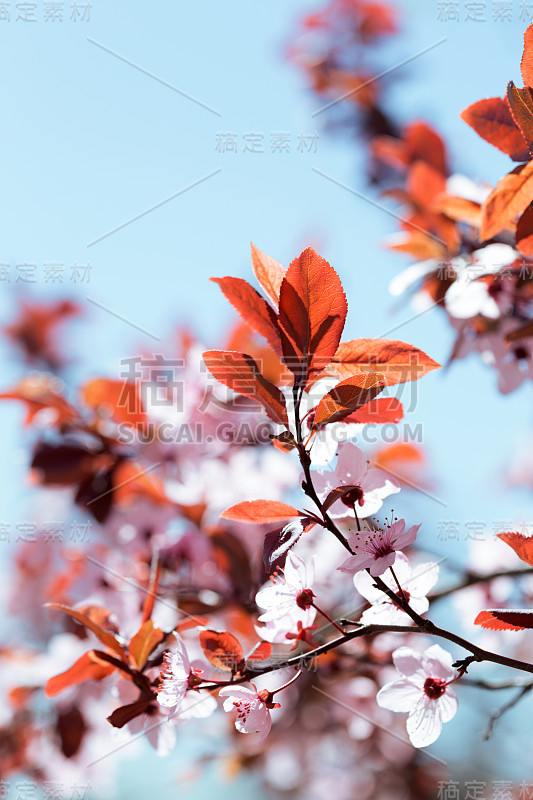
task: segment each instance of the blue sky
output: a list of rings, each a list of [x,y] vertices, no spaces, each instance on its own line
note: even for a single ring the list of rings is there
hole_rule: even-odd
[[[70,3],[66,3],[64,22],[44,23],[42,0],[38,0],[36,23],[17,22],[14,1],[11,21],[0,21],[0,66],[4,76],[2,129],[1,262],[8,264],[35,263],[38,277],[32,293],[43,298],[69,294],[87,305],[86,319],[72,327],[71,349],[83,358],[71,374],[75,379],[97,374],[118,375],[120,359],[159,344],[118,317],[123,317],[162,340],[179,324],[191,324],[210,346],[217,345],[234,316],[209,275],[250,276],[249,241],[286,264],[310,243],[337,268],[347,292],[350,307],[345,337],[376,336],[413,315],[406,306],[395,311],[387,290],[389,279],[409,262],[382,249],[382,240],[397,229],[393,218],[314,172],[316,168],[377,200],[363,180],[364,153],[347,140],[326,132],[327,113],[312,117],[319,104],[307,91],[304,77],[286,61],[285,50],[301,14],[322,5],[308,0],[216,3],[93,1],[90,22],[70,21]],[[505,470],[531,422],[531,387],[525,387],[508,398],[497,394],[494,375],[471,359],[423,379],[409,423],[421,422],[440,503],[419,494],[408,502],[416,521],[424,518],[423,541],[433,549],[461,550],[465,542],[440,542],[437,533],[441,520],[470,521],[529,520],[530,493],[502,488]],[[437,42],[441,43],[396,72],[390,96],[401,119],[425,118],[446,136],[455,167],[476,179],[494,182],[509,169],[509,160],[479,139],[457,116],[464,107],[484,96],[502,94],[509,79],[518,83],[523,28],[518,0],[512,3],[512,22],[492,21],[494,3],[486,2],[486,22],[465,21],[466,3],[460,0],[461,22],[439,22],[436,0],[403,0],[404,36],[383,48],[379,66],[390,67]],[[25,471],[20,435],[21,409],[2,405],[5,461],[0,472],[9,502],[2,521],[27,517],[26,494],[20,487]],[[451,345],[450,331],[437,309],[402,326],[393,334],[423,348],[439,361],[445,360]],[[64,285],[51,287],[43,282],[44,263],[65,264]],[[67,276],[72,263],[92,265],[90,284],[74,285]],[[270,136],[278,131],[290,134],[290,153],[270,153]],[[0,314],[9,320],[15,284],[1,284]],[[264,153],[242,152],[244,134],[262,133]],[[236,133],[239,153],[216,152],[218,135]],[[297,152],[298,137],[319,132],[316,153]],[[10,386],[22,370],[8,355],[1,386]]]

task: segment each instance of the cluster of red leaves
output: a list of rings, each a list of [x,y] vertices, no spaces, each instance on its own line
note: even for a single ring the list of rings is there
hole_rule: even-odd
[[[381,423],[401,419],[401,405],[396,398],[375,398],[385,387],[417,379],[439,366],[432,358],[414,346],[395,340],[364,338],[341,342],[347,311],[346,298],[338,275],[328,262],[310,248],[303,251],[287,268],[252,245],[252,264],[256,278],[264,293],[265,297],[243,279],[230,277],[212,279],[220,286],[224,294],[250,328],[262,336],[281,359],[288,371],[283,377],[282,384],[291,386],[296,416],[289,420],[286,398],[280,387],[268,381],[251,355],[233,351],[206,351],[204,361],[214,377],[232,390],[260,403],[271,420],[284,428],[273,440],[284,451],[297,447],[301,458],[313,436],[327,425],[339,422],[360,422]],[[222,516],[233,521],[269,523],[298,519],[301,524],[293,529],[283,527],[266,535],[264,551],[265,566],[270,569],[296,542],[301,534],[321,520],[310,511],[301,511],[278,501],[257,500],[240,503],[226,510]],[[310,410],[311,434],[304,444],[298,410],[302,393],[326,375],[340,381]],[[341,495],[333,494],[326,502],[326,509]],[[355,487],[341,487],[341,493],[346,493]]]
[[[481,137],[520,164],[500,180],[482,205],[481,216],[480,239],[484,241],[491,239],[503,230],[514,233],[517,248],[526,255],[533,255],[533,164],[532,157],[533,133],[533,24],[526,31],[524,37],[524,48],[521,64],[521,73],[524,84],[522,88],[517,88],[511,80],[504,98],[497,97],[480,100],[463,111],[462,117]]]
[[[380,417],[378,407],[368,405],[385,387],[420,377],[439,365],[416,347],[395,340],[379,339],[359,339],[340,343],[347,312],[346,299],[337,273],[327,262],[309,247],[286,270],[276,261],[252,246],[252,261],[256,277],[268,298],[263,296],[243,279],[228,277],[215,279],[230,302],[251,328],[264,337],[289,370],[284,383],[291,381],[294,393],[308,389],[322,377],[333,376],[341,380],[339,384],[322,399],[315,409],[313,428],[317,430],[329,423],[344,420],[357,413],[376,422],[387,421],[394,405],[388,402],[383,405],[384,421]],[[252,356],[245,353],[217,350],[204,353],[205,363],[215,378],[233,390],[260,402],[272,421],[284,426],[287,435],[291,435],[285,397],[279,388],[266,379]]]
[[[380,42],[385,41],[398,32],[397,10],[387,3],[364,0],[330,0],[324,8],[303,17],[300,24],[300,33],[290,47],[289,56],[305,73],[312,90],[323,100],[329,98],[334,110],[343,115],[344,110],[336,101],[340,98],[345,98],[349,105],[348,121],[352,124],[354,115],[359,131],[369,138],[382,134],[396,135],[396,126],[385,107],[382,97],[382,86],[379,77],[382,68],[374,58],[374,50]],[[379,172],[372,168],[372,180],[380,180]]]
[[[45,304],[26,300],[21,302],[18,315],[14,322],[2,329],[9,340],[18,347],[27,363],[40,367],[46,367],[55,372],[63,366],[64,361],[56,340],[58,327],[72,317],[78,316],[81,312],[80,306],[69,300],[63,300]]]
[[[31,462],[34,478],[44,486],[72,486],[75,492],[75,503],[89,513],[99,522],[104,522],[108,517],[114,504],[126,505],[136,496],[143,495],[158,503],[168,502],[160,484],[154,477],[145,475],[141,464],[136,463],[133,455],[118,438],[118,426],[123,422],[140,429],[147,420],[137,385],[123,381],[100,378],[89,381],[81,387],[79,403],[75,405],[64,396],[62,382],[49,374],[34,374],[25,378],[13,388],[0,394],[0,399],[22,401],[27,407],[26,424],[38,424],[41,419],[54,434],[54,440],[45,439],[37,441]]]
[[[532,312],[533,284],[530,265],[524,270],[524,260],[533,257],[533,168],[531,158],[533,138],[533,25],[526,30],[521,68],[524,87],[519,89],[511,81],[505,97],[480,100],[465,110],[461,116],[478,134],[520,163],[500,181],[486,199],[458,195],[450,192],[447,186],[449,171],[445,144],[437,132],[424,121],[415,121],[403,127],[388,113],[379,74],[391,65],[383,63],[373,78],[361,73],[361,64],[368,60],[371,44],[397,30],[393,10],[384,5],[331,1],[321,11],[302,21],[303,35],[293,54],[293,59],[309,73],[313,90],[321,99],[325,93],[333,100],[319,110],[334,114],[342,106],[347,116],[345,122],[359,134],[361,118],[368,141],[371,180],[383,186],[383,196],[397,200],[401,208],[401,234],[386,244],[389,248],[409,255],[419,262],[428,262],[410,286],[412,291],[421,291],[446,311],[446,293],[459,277],[452,260],[458,256],[467,264],[472,253],[496,241],[517,247],[517,261],[477,277],[495,298],[503,291],[511,295],[501,319],[496,322],[474,308],[471,320],[451,320],[454,327],[460,329],[451,356],[452,360],[485,345],[482,336],[496,334],[490,344],[499,351],[495,361],[498,371],[509,365],[508,381],[512,391],[514,358],[523,376],[531,368],[533,359],[527,339],[533,334]],[[368,19],[372,36],[365,36],[355,19]],[[498,335],[504,347],[498,348]]]

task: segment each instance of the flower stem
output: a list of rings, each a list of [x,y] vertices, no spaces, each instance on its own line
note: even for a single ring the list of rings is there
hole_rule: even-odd
[[[312,602],[311,605],[324,617],[340,632],[344,635],[346,631],[336,622],[324,611],[315,604],[317,603]]]
[[[278,688],[272,691],[271,694],[273,696],[279,692],[285,689],[299,678],[302,672],[302,671],[301,667],[292,678],[284,684]]]

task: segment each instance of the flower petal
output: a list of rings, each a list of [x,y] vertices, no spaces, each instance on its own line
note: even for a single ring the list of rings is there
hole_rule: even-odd
[[[393,652],[392,656],[395,667],[397,668],[399,672],[406,676],[411,676],[417,673],[423,674],[423,659],[421,654],[409,647],[403,646]]]
[[[422,696],[414,710],[409,715],[406,726],[409,737],[413,746],[418,748],[427,746],[433,743],[439,737],[442,727],[440,708],[438,701]]]
[[[439,703],[442,722],[448,722],[454,717],[457,711],[458,703],[457,697],[453,690],[447,688],[445,692],[438,700]]]
[[[357,446],[350,442],[346,442],[339,449],[339,456],[336,468],[336,474],[342,483],[358,485],[365,474],[367,469],[367,462],[363,452]]]
[[[395,712],[412,712],[421,698],[423,690],[410,680],[406,678],[401,679],[387,684],[377,693],[376,700],[379,706]]]
[[[386,555],[375,558],[369,569],[370,569],[370,574],[375,577],[380,575],[384,573],[388,568],[394,565],[396,556],[396,554],[393,550],[393,552]]]

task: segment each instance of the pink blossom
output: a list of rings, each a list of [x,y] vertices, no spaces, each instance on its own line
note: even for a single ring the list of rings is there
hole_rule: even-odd
[[[284,615],[268,621],[264,626],[255,626],[255,629],[260,638],[271,643],[288,643],[288,640],[302,638],[301,632],[310,629],[317,613],[315,608],[301,609],[296,606]]]
[[[282,575],[277,574],[271,578],[271,582],[257,593],[256,598],[257,605],[266,610],[258,619],[262,622],[268,622],[282,618],[298,609],[302,611],[306,611],[312,608],[314,594],[311,589],[314,579],[314,564],[312,559],[309,565],[293,553],[289,552]]]
[[[394,522],[383,530],[362,530],[356,532],[347,540],[354,554],[344,561],[338,570],[352,574],[364,569],[369,569],[372,576],[379,576],[395,563],[397,552],[414,542],[420,525],[413,526],[405,531],[405,520],[401,519]]]
[[[401,647],[393,653],[393,660],[398,671],[402,674],[401,678],[385,685],[377,694],[377,701],[380,706],[396,712],[408,712],[407,732],[414,747],[425,747],[434,742],[440,734],[443,722],[451,721],[457,710],[457,699],[455,693],[449,687],[455,676],[455,671],[452,666],[452,655],[436,644],[427,649],[421,654],[407,647]]]
[[[438,566],[435,562],[424,563],[413,569],[405,555],[398,551],[396,558],[394,570],[403,592],[412,609],[419,614],[425,613],[430,608],[426,595],[435,584],[438,578],[439,571]],[[356,590],[372,604],[370,608],[364,611],[360,619],[363,624],[404,624],[408,621],[407,614],[385,594],[376,587],[372,578],[365,570],[355,573],[353,580]],[[382,579],[398,596],[400,594],[393,576],[387,572]]]
[[[367,462],[363,453],[355,444],[347,442],[339,447],[339,457],[335,471],[317,470],[313,472],[313,483],[321,501],[325,500],[328,494],[334,489],[343,485],[352,485],[358,487],[333,504],[327,512],[332,517],[347,517],[353,508],[361,519],[375,514],[381,507],[385,498],[400,491],[400,487],[381,469],[368,468]]]
[[[227,698],[222,705],[226,712],[237,711],[237,717],[235,721],[235,728],[242,733],[260,733],[259,744],[264,741],[271,729],[271,723],[270,708],[278,707],[278,704],[273,703],[271,693],[264,689],[260,694],[252,683],[250,687],[239,685],[226,687],[219,692],[219,696]]]

